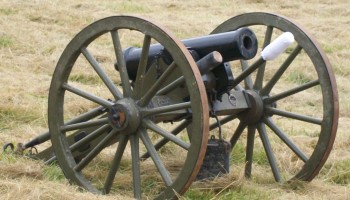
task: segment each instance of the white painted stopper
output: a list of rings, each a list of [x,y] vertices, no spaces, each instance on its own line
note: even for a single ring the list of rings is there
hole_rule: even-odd
[[[274,59],[287,49],[289,45],[291,45],[294,41],[294,37],[292,33],[288,32],[285,32],[281,35],[266,47],[265,47],[261,53],[261,57],[265,60],[272,60]]]

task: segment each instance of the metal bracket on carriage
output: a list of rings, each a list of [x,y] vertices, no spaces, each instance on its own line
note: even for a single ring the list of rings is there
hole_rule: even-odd
[[[237,90],[231,90],[229,93],[223,94],[220,100],[215,100],[212,104],[212,110],[216,110],[215,111],[217,115],[235,115],[245,109],[249,107],[256,112],[256,106],[254,106],[260,99],[259,95],[254,95],[254,92],[250,93],[245,91]],[[250,74],[259,67],[260,67],[262,63],[276,58],[282,53],[294,42],[294,38],[293,34],[289,32],[286,32],[282,34],[270,44],[261,52],[261,56],[257,62],[249,67],[233,80],[233,87],[236,87],[246,76]],[[251,120],[252,116],[255,115],[248,112],[246,112],[247,118]]]
[[[221,115],[235,115],[249,107],[249,111],[240,116],[241,119],[246,118],[251,121],[255,121],[261,118],[262,110],[261,112],[262,106],[256,106],[261,98],[253,92],[237,91],[232,90],[228,93],[223,95],[221,99],[212,102],[212,111],[216,111],[210,114],[217,120],[219,131],[219,139],[215,139],[214,135],[212,135],[208,142],[206,153],[203,163],[197,176],[197,180],[201,180],[210,179],[224,174],[229,173],[229,163],[231,143],[223,140],[221,134],[221,126],[216,114]],[[283,52],[294,42],[294,36],[289,32],[285,32],[275,40],[262,51],[260,61],[263,62],[268,60],[272,60],[279,56]],[[250,73],[254,70],[249,69],[245,71]],[[259,65],[255,66],[259,68]]]

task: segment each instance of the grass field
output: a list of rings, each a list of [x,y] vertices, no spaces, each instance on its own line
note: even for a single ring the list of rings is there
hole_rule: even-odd
[[[207,34],[224,21],[236,15],[248,12],[261,11],[277,13],[283,15],[296,22],[313,35],[327,55],[332,65],[337,82],[340,106],[340,115],[337,135],[332,152],[320,173],[311,183],[279,184],[265,177],[265,170],[257,171],[258,177],[246,181],[232,166],[234,173],[205,184],[195,182],[182,199],[350,199],[350,136],[348,132],[350,128],[350,89],[348,82],[350,75],[350,34],[350,2],[346,0],[313,0],[302,2],[288,0],[284,1],[248,0],[237,1],[219,0],[205,2],[197,0],[177,1],[144,0],[140,1],[101,0],[97,1],[39,0],[28,1],[20,0],[0,0],[0,144],[24,142],[47,130],[47,97],[52,74],[60,56],[66,46],[76,33],[89,24],[101,18],[113,15],[134,15],[152,19],[171,31],[179,38],[187,38]],[[81,190],[76,186],[69,184],[57,166],[47,166],[38,161],[16,156],[0,154],[0,199],[124,199],[128,198],[121,195],[98,196]],[[318,110],[309,110],[308,112],[317,114]],[[298,106],[298,100],[289,106]],[[291,77],[285,83],[294,82]]]

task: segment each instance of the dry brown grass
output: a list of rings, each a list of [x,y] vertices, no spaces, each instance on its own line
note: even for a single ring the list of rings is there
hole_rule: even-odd
[[[348,82],[350,75],[349,60],[350,38],[350,2],[346,0],[314,0],[302,2],[290,0],[282,1],[252,0],[233,1],[229,0],[217,0],[205,2],[197,0],[189,1],[162,1],[158,0],[140,1],[123,1],[119,0],[93,1],[82,0],[72,1],[64,0],[60,1],[38,0],[33,1],[15,0],[11,1],[0,0],[0,133],[0,144],[7,142],[23,142],[46,130],[47,124],[47,95],[52,73],[59,57],[66,45],[77,32],[87,25],[98,19],[113,15],[127,14],[141,16],[153,19],[169,29],[180,38],[185,38],[209,33],[218,25],[230,17],[246,12],[263,11],[278,13],[286,16],[306,28],[318,41],[325,50],[332,64],[337,79],[340,102],[340,115],[338,132],[334,147],[325,167],[313,182],[307,185],[301,184],[285,186],[272,183],[268,180],[264,182],[264,171],[260,171],[260,179],[254,180],[243,180],[241,174],[231,174],[224,179],[220,178],[204,185],[199,183],[194,184],[193,190],[209,190],[215,187],[215,192],[226,192],[231,189],[262,193],[262,197],[273,199],[350,199],[350,188],[349,181],[344,184],[334,184],[334,177],[349,174],[350,168],[349,162],[350,158],[350,136],[348,132],[350,128],[350,89]],[[50,180],[44,172],[46,167],[38,162],[20,158],[12,159],[1,157],[0,162],[0,199],[114,199],[120,197],[98,196],[84,192],[62,180],[58,181]]]
[[[109,196],[95,195],[85,191],[83,191],[77,187],[70,184],[64,179],[55,181],[53,176],[48,175],[50,167],[43,164],[37,161],[23,157],[9,156],[1,156],[0,167],[1,172],[0,190],[0,199],[8,200],[23,199],[87,199],[91,200],[98,199],[129,199],[128,197],[118,196]]]

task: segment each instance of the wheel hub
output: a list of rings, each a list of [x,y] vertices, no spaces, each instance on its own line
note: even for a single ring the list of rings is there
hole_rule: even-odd
[[[135,103],[132,99],[122,99],[118,101],[117,101],[115,105],[110,109],[108,113],[108,117],[110,122],[110,125],[115,129],[122,131],[126,134],[131,134],[135,132],[139,126],[140,125],[141,117],[139,110]]]
[[[264,104],[261,96],[256,91],[252,90],[248,90],[246,91],[248,98],[248,100],[250,107],[248,110],[244,112],[239,115],[240,120],[242,120],[246,122],[248,124],[252,124],[256,123],[260,120],[263,115],[264,108]]]

